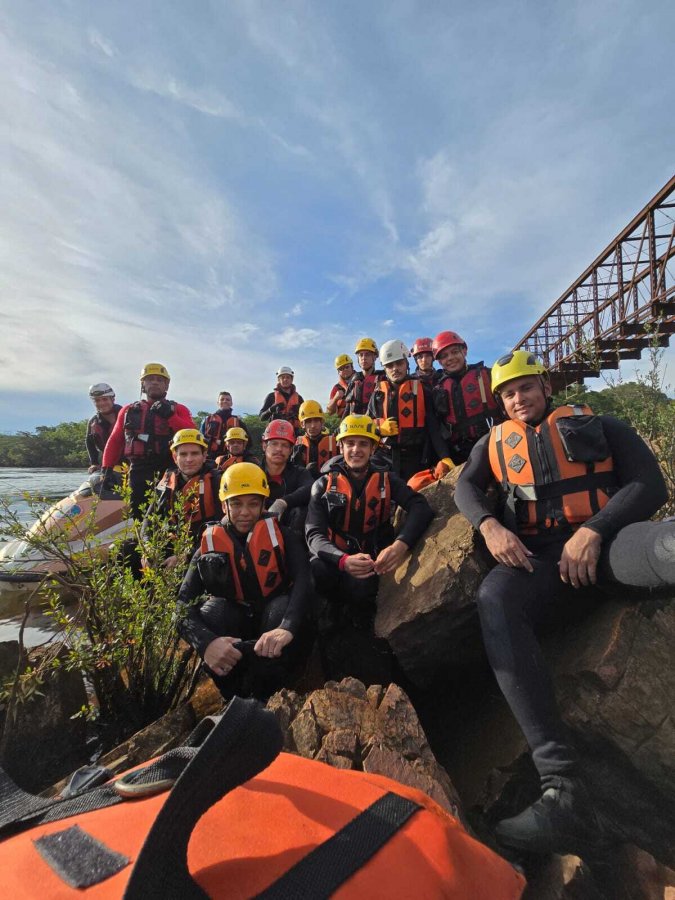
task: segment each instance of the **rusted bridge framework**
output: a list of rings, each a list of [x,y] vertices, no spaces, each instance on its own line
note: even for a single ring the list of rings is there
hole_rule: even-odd
[[[640,358],[642,352],[651,345],[667,346],[671,335],[675,333],[675,178],[674,176],[513,348],[530,350],[543,360],[549,370],[556,389],[570,383],[598,376],[603,369],[618,369],[620,361]]]

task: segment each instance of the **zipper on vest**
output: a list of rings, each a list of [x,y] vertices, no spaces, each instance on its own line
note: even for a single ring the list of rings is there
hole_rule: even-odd
[[[536,451],[545,483],[553,483],[553,473],[549,462],[545,443],[541,434],[538,430],[534,430]],[[556,525],[556,520],[553,511],[553,505],[551,500],[547,499],[545,503],[545,526],[548,530]]]

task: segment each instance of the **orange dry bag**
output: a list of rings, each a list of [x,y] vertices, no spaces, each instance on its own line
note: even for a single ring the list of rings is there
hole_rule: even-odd
[[[424,794],[383,777],[334,769],[325,764],[279,752],[283,738],[274,716],[255,702],[234,698],[198,750],[198,736],[150,764],[103,786],[62,801],[27,795],[2,774],[0,785],[0,863],[4,896],[15,898],[115,898],[179,900],[198,898],[328,898],[409,897],[508,900],[520,897],[525,881],[509,864],[466,833],[460,824]]]

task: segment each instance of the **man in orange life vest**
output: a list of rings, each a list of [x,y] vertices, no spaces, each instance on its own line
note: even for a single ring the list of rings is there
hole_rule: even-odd
[[[359,365],[362,371],[354,374],[349,384],[345,397],[345,410],[346,414],[359,415],[366,414],[369,401],[377,382],[383,373],[375,369],[375,364],[378,354],[378,347],[372,338],[360,338],[356,345],[355,351]]]
[[[493,396],[490,385],[490,371],[482,362],[467,364],[467,346],[463,338],[453,331],[445,331],[438,334],[433,341],[434,358],[440,362],[442,371],[433,392],[434,405],[448,449],[441,456],[450,456],[456,465],[466,461],[473,446],[479,438],[488,432],[492,424],[502,420],[502,414]]]
[[[301,642],[297,638],[305,621],[311,590],[311,581],[305,548],[300,538],[264,511],[263,505],[269,494],[268,482],[261,468],[250,463],[237,463],[224,473],[220,491],[224,516],[221,522],[206,529],[181,586],[178,599],[180,633],[196,650],[204,661],[211,676],[227,700],[235,694],[265,698],[285,684]]]
[[[195,428],[189,409],[183,405],[166,399],[170,381],[169,373],[163,365],[149,362],[142,370],[140,375],[141,391],[148,397],[122,407],[104,450],[102,464],[106,477],[110,474],[113,468],[125,459],[129,462],[130,469],[129,474],[132,514],[137,518],[149,487],[172,462],[170,443],[173,435],[182,428]]]
[[[423,337],[415,340],[411,349],[411,356],[415,359],[416,365],[416,369],[415,373],[420,381],[432,387],[441,376],[442,372],[434,368],[434,363],[433,342],[431,338]]]
[[[249,452],[248,448],[249,440],[249,434],[245,429],[238,427],[231,427],[226,433],[223,442],[225,452],[220,456],[216,458],[216,464],[221,471],[238,462],[250,462],[260,465],[259,459]]]
[[[379,381],[371,397],[368,408],[368,415],[375,420],[382,438],[383,445],[391,456],[393,471],[406,481],[413,475],[445,455],[446,449],[432,405],[431,390],[413,375],[409,375],[408,350],[400,340],[391,340],[382,345],[380,358],[384,366],[385,378]]]
[[[369,684],[389,682],[397,670],[387,643],[375,638],[373,627],[380,575],[394,571],[419,539],[434,515],[424,496],[416,493],[394,474],[384,470],[372,457],[379,441],[374,422],[369,416],[349,416],[342,419],[337,436],[342,456],[327,464],[328,471],[314,483],[306,521],[306,537],[310,552],[310,564],[317,591],[324,598],[318,613],[319,643],[326,676],[337,680],[350,674]],[[401,531],[395,536],[390,520],[393,503],[402,507],[407,514]]]
[[[337,415],[341,418],[345,415],[346,407],[345,396],[349,386],[349,383],[354,374],[353,361],[349,355],[345,354],[340,354],[335,359],[335,365],[338,375],[338,382],[332,387],[329,400],[326,407],[326,412],[330,415]]]
[[[550,407],[551,388],[544,368],[529,352],[518,349],[497,361],[492,370],[492,387],[508,418],[477,443],[458,480],[455,504],[481,533],[497,564],[482,582],[476,598],[487,655],[501,688],[527,740],[542,783],[542,797],[521,814],[496,826],[501,843],[532,852],[584,855],[601,847],[605,839],[571,739],[558,712],[554,691],[537,636],[539,632],[593,609],[593,587],[598,577],[649,587],[675,582],[675,556],[667,547],[675,541],[675,523],[641,521],[653,516],[668,496],[658,463],[647,446],[628,425],[610,416],[594,416],[587,406]],[[495,483],[502,494],[502,509],[497,516],[485,493]]]
[[[291,462],[296,465],[303,466],[311,473],[314,478],[318,477],[322,466],[338,453],[336,439],[324,427],[325,417],[319,402],[312,400],[307,400],[301,405],[299,415],[300,421],[305,433],[297,438],[291,457]]]
[[[115,403],[115,394],[111,386],[106,383],[98,383],[91,386],[89,390],[89,395],[96,409],[96,414],[88,421],[85,441],[90,463],[88,471],[90,474],[100,470],[100,462],[104,449],[122,406]]]
[[[233,415],[233,401],[230,392],[223,390],[218,394],[218,409],[203,420],[200,430],[208,442],[208,455],[211,460],[224,452],[223,443],[226,432],[231,428],[243,428],[250,441],[250,435],[241,417]]]
[[[295,443],[295,432],[291,423],[283,420],[272,420],[262,435],[262,444],[264,457],[262,467],[268,478],[270,493],[266,505],[269,512],[279,517],[281,522],[288,525],[299,534],[303,535],[306,512],[314,479],[309,471],[300,465],[293,463],[290,459]]]
[[[149,505],[143,525],[143,532],[147,531],[151,515],[155,513],[170,520],[179,494],[183,500],[183,514],[188,522],[194,545],[191,552],[195,550],[199,542],[203,529],[211,522],[217,521],[221,516],[219,493],[221,474],[207,457],[208,445],[203,435],[195,429],[182,429],[174,435],[171,445],[174,465],[166,470],[156,487],[154,501]],[[173,552],[162,564],[171,569],[180,562]]]
[[[293,382],[294,373],[291,367],[281,366],[277,373],[277,384],[274,390],[267,395],[259,414],[262,421],[270,421],[274,419],[281,419],[291,423],[297,433],[300,428],[298,412],[303,399],[298,393]]]

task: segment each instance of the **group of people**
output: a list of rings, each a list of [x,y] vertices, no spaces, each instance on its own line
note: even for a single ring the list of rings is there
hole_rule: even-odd
[[[289,366],[278,369],[276,389],[267,396],[260,416],[267,421],[260,460],[254,456],[245,423],[233,414],[231,394],[221,392],[217,409],[197,430],[186,407],[167,399],[170,375],[161,364],[148,364],[141,373],[142,400],[119,408],[108,384],[93,385],[91,393],[98,412],[89,424],[88,443],[101,449],[104,478],[123,460],[128,462],[134,515],[140,515],[149,482],[155,487],[152,502],[170,518],[179,492],[195,545],[178,595],[180,633],[197,651],[225,698],[237,694],[265,697],[288,681],[317,636],[326,677],[355,676],[367,683],[387,683],[403,676],[388,645],[373,633],[379,577],[395,570],[421,539],[434,514],[419,487],[464,462],[455,493],[456,504],[482,536],[496,564],[481,585],[476,598],[487,656],[503,693],[527,739],[542,782],[542,797],[517,817],[501,822],[496,831],[502,843],[528,851],[586,853],[606,837],[580,770],[576,751],[561,719],[539,637],[542,631],[592,609],[595,582],[606,579],[648,588],[675,583],[675,523],[648,521],[666,501],[667,491],[657,460],[631,427],[610,416],[596,416],[587,406],[552,406],[550,384],[544,367],[527,351],[509,352],[490,368],[467,362],[467,345],[455,331],[415,341],[411,352],[417,368],[411,374],[408,349],[397,339],[379,347],[368,337],[357,342],[358,373],[346,353],[335,359],[338,378],[325,409],[341,418],[336,434],[327,433],[322,405],[298,395]],[[399,507],[406,513],[398,533],[392,525],[393,513]]]

